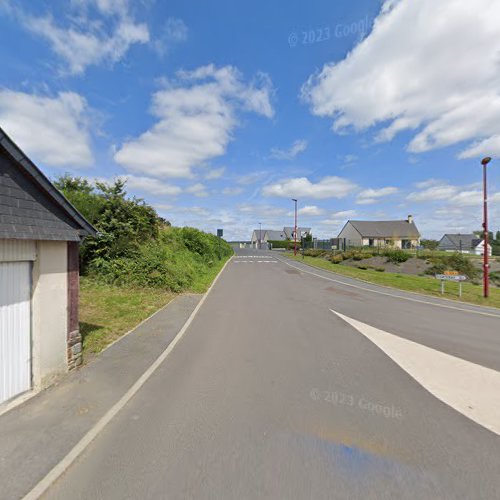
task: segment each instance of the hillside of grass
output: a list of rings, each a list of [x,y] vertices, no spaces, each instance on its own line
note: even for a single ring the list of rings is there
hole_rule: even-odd
[[[67,174],[56,180],[55,184],[97,230],[96,235],[87,237],[80,247],[80,268],[82,275],[80,308],[81,332],[83,337],[84,355],[98,352],[170,301],[176,294],[185,292],[204,293],[233,252],[228,243],[212,234],[188,227],[180,228],[174,227],[143,200],[127,194],[125,180],[117,179],[111,184],[71,176]]]

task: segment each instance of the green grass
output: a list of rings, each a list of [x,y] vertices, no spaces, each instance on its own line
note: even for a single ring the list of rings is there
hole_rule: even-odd
[[[145,288],[125,286],[116,286],[99,282],[87,277],[81,277],[80,290],[80,330],[83,340],[84,360],[87,360],[136,326],[142,321],[167,304],[178,294],[157,288]],[[191,293],[204,293],[208,288],[225,263],[227,257],[197,275],[195,280],[187,291]]]
[[[80,288],[80,330],[83,339],[84,359],[89,355],[98,353],[108,345],[136,326],[142,321],[172,300],[175,294],[154,289],[127,288],[98,283],[91,279],[82,277]]]
[[[402,290],[466,302],[474,304],[500,308],[500,289],[496,288],[490,288],[490,297],[486,300],[482,295],[482,286],[476,285],[469,283],[463,283],[463,292],[461,300],[458,296],[458,283],[448,282],[445,285],[445,294],[441,296],[440,289],[440,282],[434,278],[398,274],[396,273],[380,272],[370,269],[364,270],[332,263],[322,258],[296,256],[290,253],[285,253],[286,256],[298,261],[302,261],[312,266],[330,271],[342,275],[380,285],[396,288]]]

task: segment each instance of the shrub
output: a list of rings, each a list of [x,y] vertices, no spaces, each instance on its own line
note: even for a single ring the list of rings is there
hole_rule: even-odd
[[[385,272],[385,268],[383,267],[375,267],[374,270],[378,272]]]
[[[325,250],[319,249],[308,249],[304,251],[304,255],[306,256],[315,257],[321,257],[325,255],[326,255],[327,252]]]
[[[481,272],[474,265],[470,259],[463,254],[457,253],[440,256],[435,256],[428,259],[428,261],[432,266],[424,272],[429,275],[442,274],[446,271],[457,271],[471,279],[477,278]]]
[[[339,264],[344,260],[342,254],[338,254],[336,255],[332,255],[329,260],[334,264]]]
[[[364,257],[362,253],[354,253],[352,256],[352,260],[356,261],[360,261],[364,259]]]
[[[363,270],[367,270],[368,268],[368,266],[364,265],[358,265],[357,268]]]
[[[410,257],[410,254],[409,254],[403,250],[399,250],[395,249],[397,250],[388,250],[384,251],[383,255],[387,257],[387,262],[391,262],[397,264],[406,262]]]

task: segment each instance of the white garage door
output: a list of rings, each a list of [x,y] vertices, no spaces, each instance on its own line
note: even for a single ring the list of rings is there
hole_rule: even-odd
[[[27,262],[11,262],[9,263],[0,263],[0,403],[30,389],[31,381],[30,310],[30,272],[31,264]]]

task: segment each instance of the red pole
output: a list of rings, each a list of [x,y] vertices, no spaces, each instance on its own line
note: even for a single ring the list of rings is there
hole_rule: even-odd
[[[294,256],[296,256],[297,252],[297,199],[292,199],[293,202],[294,200],[295,206],[295,213],[294,232]]]
[[[488,221],[487,198],[487,165],[492,158],[486,158],[482,160],[483,170],[483,215],[484,241],[483,264],[483,283],[484,297],[487,298],[489,297],[489,265],[488,258],[489,260],[488,249],[489,240],[488,227]]]

